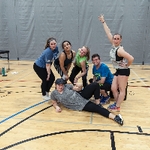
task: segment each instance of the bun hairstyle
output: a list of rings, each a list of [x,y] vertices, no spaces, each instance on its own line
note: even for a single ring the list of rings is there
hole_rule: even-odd
[[[49,48],[49,43],[54,40],[55,41],[57,42],[55,38],[51,37],[49,38],[48,38],[45,46],[45,50],[48,46]]]

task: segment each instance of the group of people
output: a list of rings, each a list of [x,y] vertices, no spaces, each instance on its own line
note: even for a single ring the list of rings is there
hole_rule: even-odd
[[[112,49],[110,51],[110,57],[113,65],[116,71],[113,75],[109,68],[106,64],[102,63],[99,54],[93,54],[91,58],[93,65],[92,71],[93,75],[93,78],[89,80],[88,84],[87,77],[89,67],[88,62],[90,58],[90,49],[86,46],[79,48],[77,52],[74,51],[70,42],[66,40],[62,42],[62,47],[63,51],[59,54],[56,38],[49,38],[46,43],[45,49],[40,56],[34,63],[33,67],[36,73],[42,81],[41,86],[41,90],[44,100],[50,100],[49,92],[54,82],[55,82],[55,89],[51,94],[51,99],[55,108],[57,112],[61,112],[61,108],[58,106],[58,102],[62,104],[66,107],[70,109],[76,110],[83,111],[95,112],[105,117],[110,118],[117,122],[118,124],[123,125],[123,120],[121,115],[114,115],[112,112],[120,111],[121,104],[124,99],[125,95],[125,91],[127,84],[128,78],[130,74],[130,69],[129,67],[132,63],[134,59],[130,54],[125,51],[121,44],[122,36],[118,33],[112,35],[108,26],[107,25],[103,15],[99,15],[99,19],[102,24],[108,38],[112,45]],[[109,97],[108,91],[112,91],[116,103],[110,104],[106,110],[102,105],[110,103],[109,102],[110,95]],[[59,74],[60,74],[61,78],[59,78],[55,81],[55,77],[53,72],[51,68],[52,63]],[[89,100],[94,94],[95,102],[95,104]],[[78,82],[79,78],[82,78],[83,88]],[[74,65],[72,69],[70,76],[69,74],[69,70],[72,64]],[[68,79],[72,84],[67,84]]]
[[[33,67],[36,73],[42,81],[41,86],[41,90],[43,97],[43,99],[50,99],[49,94],[50,89],[52,86],[55,80],[55,77],[53,72],[51,68],[52,64],[54,64],[54,66],[57,71],[66,84],[69,79],[72,84],[77,83],[79,78],[82,78],[83,82],[83,87],[86,87],[88,83],[87,82],[87,75],[88,67],[88,62],[90,55],[90,51],[88,47],[84,46],[81,48],[79,48],[77,53],[73,50],[72,49],[70,41],[65,40],[65,41],[62,42],[62,46],[63,50],[59,55],[59,52],[56,39],[52,37],[47,40],[45,48],[41,55],[36,60],[34,63]],[[70,76],[68,75],[70,67],[73,62],[74,61],[74,66],[71,72]]]

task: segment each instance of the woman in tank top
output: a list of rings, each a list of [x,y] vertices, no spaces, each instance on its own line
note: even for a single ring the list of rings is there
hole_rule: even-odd
[[[113,65],[116,70],[112,84],[111,90],[112,90],[114,97],[114,98],[116,101],[115,103],[108,106],[108,109],[111,111],[120,111],[120,107],[122,102],[123,102],[125,95],[125,90],[127,85],[129,74],[130,76],[130,71],[129,67],[132,63],[134,59],[132,55],[131,55],[127,52],[124,49],[122,45],[121,47],[122,37],[121,35],[117,33],[113,35],[112,35],[110,30],[106,23],[106,22],[103,15],[101,15],[100,14],[99,19],[103,25],[104,31],[105,31],[107,36],[109,40],[112,45],[112,49],[110,51],[110,57]]]
[[[60,53],[59,58],[56,59],[54,63],[54,66],[57,71],[63,79],[67,81],[69,78],[69,77],[68,73],[71,66],[73,59],[74,61],[75,54],[76,54],[74,50],[72,50],[71,43],[68,41],[66,40],[62,42],[62,45],[63,51]]]

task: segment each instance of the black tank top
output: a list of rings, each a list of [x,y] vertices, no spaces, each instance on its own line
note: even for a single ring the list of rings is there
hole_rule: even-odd
[[[64,66],[67,66],[72,62],[73,58],[73,53],[71,49],[71,58],[69,59],[67,58],[67,54],[66,54],[64,50],[63,52],[65,53],[66,57],[65,61],[64,62]]]
[[[117,53],[117,52],[119,48],[116,50],[116,61],[120,61],[123,60],[123,57],[119,57]]]
[[[71,58],[69,60],[67,57],[67,53],[66,55],[65,51],[63,51],[66,57],[65,61],[64,62],[64,67],[68,66],[72,61],[73,59],[73,53],[71,49]],[[57,65],[59,65],[60,64],[59,59],[60,58],[57,58],[54,63]]]

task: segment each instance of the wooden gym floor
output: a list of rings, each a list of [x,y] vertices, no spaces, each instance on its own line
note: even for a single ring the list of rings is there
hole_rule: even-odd
[[[124,126],[120,126],[111,120],[94,113],[73,111],[62,107],[63,111],[60,113],[56,113],[50,102],[42,100],[40,89],[41,82],[33,70],[33,61],[10,61],[10,69],[5,77],[0,76],[0,149],[3,150],[9,149],[14,150],[70,150],[92,150],[90,149],[99,150],[145,150],[150,149],[150,95],[149,97],[150,89],[150,66],[146,65],[142,66],[138,65],[131,65],[131,73],[129,81],[127,100],[122,103],[121,112],[120,112],[124,119]],[[4,66],[7,68],[7,61],[3,60],[0,60],[0,69]],[[88,77],[92,78],[91,69],[91,63]],[[112,71],[114,71],[110,63],[108,65]],[[59,76],[53,68],[56,78]],[[53,86],[51,90],[55,89],[53,84]],[[109,106],[107,105],[103,107]]]

